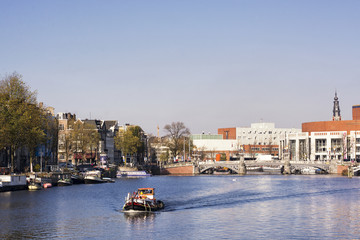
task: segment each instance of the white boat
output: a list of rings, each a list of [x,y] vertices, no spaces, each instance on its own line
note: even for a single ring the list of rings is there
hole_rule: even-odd
[[[31,190],[41,190],[42,188],[41,184],[33,182],[32,182],[28,185],[28,189]]]
[[[97,170],[91,170],[93,171],[88,171],[85,173],[84,180],[85,184],[91,184],[106,183],[107,181],[102,179],[101,176],[101,171]]]
[[[274,167],[270,166],[264,166],[262,167],[264,172],[281,172],[281,167],[279,166]]]
[[[130,178],[147,177],[151,176],[151,174],[150,174],[145,171],[119,171],[121,170],[117,171],[117,178],[121,178],[125,177]]]
[[[311,175],[316,174],[316,168],[312,167],[306,167],[301,169],[301,174],[307,175]]]
[[[62,179],[58,180],[57,185],[60,186],[69,186],[73,184],[71,180],[72,179],[65,178],[67,179]]]
[[[26,176],[24,175],[0,175],[0,192],[7,191],[23,190],[27,189],[27,185]]]
[[[262,172],[263,170],[264,169],[260,166],[255,166],[253,167],[247,167],[246,169],[247,171],[251,171]]]

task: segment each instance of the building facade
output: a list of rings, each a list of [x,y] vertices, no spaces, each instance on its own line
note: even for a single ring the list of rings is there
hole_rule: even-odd
[[[252,123],[250,127],[248,127],[218,128],[218,135],[204,134],[191,135],[198,152],[200,149],[207,152],[207,159],[213,159],[215,154],[226,154],[226,160],[235,159],[240,152],[245,153],[245,159],[255,159],[262,155],[271,155],[276,159],[280,157],[279,150],[280,144],[284,144],[282,140],[286,138],[289,134],[300,133],[302,129],[288,128],[276,128],[274,123]]]
[[[288,137],[288,146],[284,145],[284,150],[289,149],[291,159],[294,160],[319,161],[325,161],[336,160],[340,161],[347,160],[355,160],[360,161],[360,105],[354,105],[352,108],[352,120],[342,120],[340,112],[339,101],[336,92],[335,94],[332,120],[330,121],[310,122],[302,124],[302,132],[297,134],[290,134]]]
[[[75,165],[78,159],[83,158],[72,149],[70,145],[72,144],[69,140],[69,136],[72,130],[71,125],[74,121],[79,121],[90,126],[99,133],[100,138],[98,146],[86,153],[86,162],[95,162],[101,160],[109,164],[113,164],[118,165],[121,160],[121,155],[119,150],[116,150],[115,145],[114,139],[119,128],[118,121],[89,120],[87,119],[83,120],[77,119],[75,114],[67,113],[58,113],[57,116],[59,126],[58,155],[59,163],[71,163]]]

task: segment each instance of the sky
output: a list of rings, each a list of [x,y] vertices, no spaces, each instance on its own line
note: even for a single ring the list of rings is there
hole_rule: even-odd
[[[303,0],[299,1],[277,0],[186,0],[179,1],[166,0],[75,0],[35,0],[0,0],[0,78],[15,72],[19,73],[32,91],[37,91],[37,100],[55,108],[55,112],[72,112],[82,119],[118,120],[121,125],[127,123],[140,125],[147,133],[156,134],[158,125],[162,136],[164,126],[173,122],[183,122],[194,134],[203,132],[217,133],[217,128],[236,127],[247,127],[256,122],[273,122],[278,128],[300,128],[303,122],[331,120],[335,90],[339,97],[342,119],[352,120],[352,106],[360,104],[359,94],[360,84],[360,1],[356,0]]]

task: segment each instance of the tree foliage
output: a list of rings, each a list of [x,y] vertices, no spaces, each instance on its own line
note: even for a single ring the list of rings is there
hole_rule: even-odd
[[[142,138],[142,134],[143,130],[138,126],[130,126],[125,129],[120,129],[114,140],[115,142],[115,147],[120,150],[125,158],[129,154],[131,155],[144,152],[144,144],[141,138]]]
[[[7,76],[1,80],[0,85],[0,149],[6,148],[10,149],[11,154],[11,171],[14,172],[14,151],[20,147],[27,147],[33,157],[37,145],[45,141],[45,112],[37,105],[36,96],[36,92],[32,92],[22,79],[22,76],[16,73]]]
[[[190,131],[185,125],[183,122],[173,122],[170,124],[165,125],[164,129],[167,133],[167,137],[169,138],[168,146],[173,156],[177,156],[179,152],[183,149],[184,139],[184,138],[189,136],[190,135]]]
[[[69,146],[65,146],[71,148],[74,153],[78,153],[82,156],[82,160],[86,160],[86,153],[91,152],[97,148],[100,140],[100,135],[97,129],[93,125],[79,121],[75,121],[77,122],[73,122],[71,126],[72,130],[70,136],[69,136],[64,135],[66,143],[64,144],[72,144]]]

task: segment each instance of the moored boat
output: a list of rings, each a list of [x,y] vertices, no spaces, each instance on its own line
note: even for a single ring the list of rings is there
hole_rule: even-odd
[[[92,170],[94,171],[89,171],[85,173],[84,180],[85,184],[93,184],[106,183],[107,181],[102,179],[101,176],[101,172],[98,170]]]
[[[129,192],[125,199],[125,203],[123,207],[123,210],[128,211],[147,211],[145,212],[153,211],[157,211],[163,209],[165,206],[163,202],[159,200],[156,200],[155,195],[155,189],[153,188],[140,188],[137,190],[138,191],[131,194]]]
[[[60,186],[69,186],[73,184],[71,180],[72,179],[67,179],[69,178],[66,179],[62,179],[58,180],[57,185]]]
[[[33,182],[31,182],[30,184],[29,182],[28,189],[31,190],[38,190],[42,189],[41,184]]]
[[[71,179],[74,185],[75,184],[83,184],[85,183],[84,178],[83,176],[79,175],[71,175]]]
[[[44,183],[43,186],[43,188],[51,188],[52,186],[52,184],[50,183]]]
[[[0,192],[7,191],[23,190],[27,189],[27,185],[26,176],[24,175],[0,175]]]
[[[316,168],[312,167],[305,167],[301,169],[300,172],[302,174],[307,175],[311,175],[316,174]]]
[[[121,170],[117,171],[117,178],[128,177],[126,178],[131,178],[148,177],[152,175],[150,174],[145,171],[119,171]]]
[[[215,175],[229,175],[230,173],[230,171],[228,170],[227,170],[220,169],[216,170],[212,173]]]
[[[104,177],[103,180],[104,180],[109,183],[115,183],[115,180],[111,178]]]

